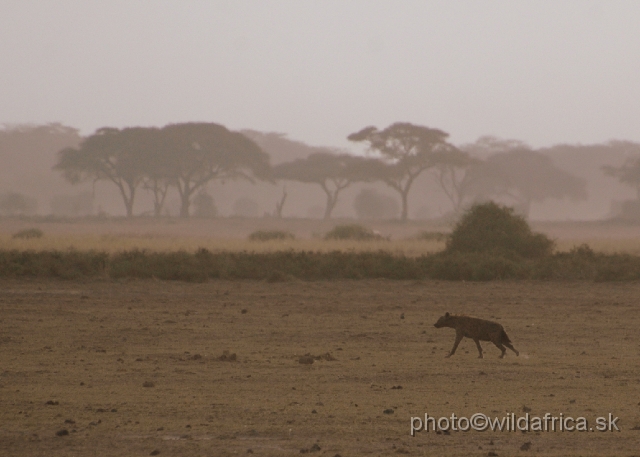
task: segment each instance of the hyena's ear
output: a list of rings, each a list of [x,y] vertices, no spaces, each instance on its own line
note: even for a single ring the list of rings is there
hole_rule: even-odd
[[[446,312],[445,317],[449,317],[450,316],[449,312]]]

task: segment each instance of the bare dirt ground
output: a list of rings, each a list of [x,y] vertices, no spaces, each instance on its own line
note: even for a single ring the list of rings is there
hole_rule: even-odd
[[[0,455],[22,456],[165,455],[299,455],[306,452],[317,456],[392,455],[637,455],[640,446],[639,283],[529,282],[470,283],[426,281],[385,281],[292,282],[216,281],[200,284],[148,281],[91,281],[85,282],[1,280],[0,285]],[[424,432],[410,436],[410,417],[471,416],[478,411],[497,418],[511,412],[521,416],[529,407],[531,416],[584,416],[594,428],[596,416],[617,415],[619,432]],[[434,329],[433,324],[446,310],[500,320],[521,355],[498,359],[498,349],[484,342],[485,359],[478,359],[474,342],[465,338],[453,358],[444,359],[454,340],[453,329]],[[312,364],[298,363],[306,355],[316,356]]]

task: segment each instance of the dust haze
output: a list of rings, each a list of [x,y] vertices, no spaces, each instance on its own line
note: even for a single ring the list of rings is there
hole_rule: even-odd
[[[406,220],[450,219],[473,200],[493,198],[520,209],[530,220],[599,220],[620,217],[636,219],[637,186],[602,168],[621,167],[639,154],[640,78],[638,23],[640,6],[633,2],[478,2],[452,5],[438,2],[406,2],[400,7],[391,2],[328,2],[312,4],[219,1],[186,5],[171,1],[151,6],[118,1],[99,6],[74,1],[48,3],[31,1],[6,4],[0,22],[0,57],[4,78],[0,90],[0,155],[5,165],[0,173],[3,215],[126,216],[119,189],[106,179],[86,179],[73,184],[54,168],[64,147],[75,147],[102,128],[148,128],[196,122],[221,124],[232,131],[241,131],[269,155],[271,167],[321,152],[372,157],[369,143],[349,141],[348,136],[370,125],[381,129],[402,122],[446,131],[448,143],[491,166],[484,179],[499,170],[501,183],[475,185],[475,195],[455,196],[455,181],[448,190],[441,180],[452,178],[439,166],[427,167],[409,187]],[[209,215],[246,217],[325,218],[330,198],[318,183],[293,179],[257,180],[213,179],[197,192],[209,196]],[[353,180],[334,200],[329,216],[339,219],[403,219],[403,195],[382,179]],[[133,202],[132,215],[154,215],[154,196],[141,186]],[[161,215],[179,216],[181,204],[177,189],[168,189]],[[548,164],[519,161],[506,156],[517,150],[548,157]],[[550,189],[547,195],[525,195],[521,175]],[[553,190],[553,174],[568,187]],[[469,174],[465,166],[456,168],[457,175]],[[524,171],[531,166],[543,167],[531,174]]]
[[[521,141],[485,136],[472,143],[450,146],[466,157],[467,163],[427,163],[407,191],[407,220],[436,222],[454,220],[471,204],[479,201],[494,200],[513,207],[532,221],[561,221],[638,220],[638,172],[626,180],[619,175],[631,165],[631,174],[640,159],[640,143],[629,141],[613,141],[597,144],[561,144],[535,149]],[[366,168],[384,160],[371,153],[358,155],[344,148],[310,145],[281,133],[244,129],[239,133],[254,143],[269,161],[270,177],[266,179],[242,179],[241,175],[212,177],[191,194],[189,211],[181,213],[181,198],[177,184],[167,181],[161,206],[154,199],[153,190],[142,177],[137,183],[130,216],[266,219],[308,219],[378,221],[402,220],[402,195],[380,171]],[[69,180],[58,166],[64,149],[82,150],[83,141],[101,136],[96,133],[83,137],[76,128],[59,124],[6,126],[0,132],[0,156],[5,164],[1,171],[0,211],[4,217],[77,218],[96,216],[116,218],[126,216],[127,210],[118,187],[110,177],[86,170],[83,179]],[[341,157],[359,159],[362,163],[348,176],[338,169],[325,169],[329,164],[317,160],[324,155],[334,161]],[[131,174],[125,163],[122,175]]]
[[[640,424],[638,362],[640,313],[640,1],[462,0],[329,0],[85,1],[2,0],[0,11],[0,335],[0,455],[260,455],[519,455],[637,455]],[[620,418],[620,433],[409,432],[414,418],[542,415]],[[454,332],[432,326],[445,313],[470,315],[500,324],[519,351],[499,360],[499,351],[485,343],[483,359],[470,338],[448,359]]]

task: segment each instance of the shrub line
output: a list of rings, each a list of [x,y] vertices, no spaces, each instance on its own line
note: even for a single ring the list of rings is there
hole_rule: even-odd
[[[541,258],[527,259],[502,252],[467,253],[447,252],[411,257],[382,251],[370,252],[319,252],[286,250],[266,253],[244,252],[212,252],[202,248],[194,253],[182,251],[174,252],[158,252],[135,250],[113,254],[97,251],[34,251],[0,250],[0,277],[8,278],[27,277],[40,277],[70,279],[93,277],[128,278],[151,278],[197,282],[215,278],[281,281],[293,278],[306,280],[367,279],[381,278],[402,280],[413,279],[434,279],[479,281],[517,279],[560,280],[624,281],[640,279],[640,255],[594,253],[588,246],[583,245],[569,252],[552,254]]]

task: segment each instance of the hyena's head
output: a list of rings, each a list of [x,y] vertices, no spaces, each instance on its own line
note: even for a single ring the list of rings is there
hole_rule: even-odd
[[[447,324],[451,317],[450,313],[447,312],[444,316],[440,317],[438,320],[434,325],[434,327],[439,328],[447,326]]]

